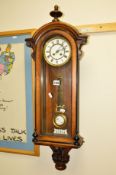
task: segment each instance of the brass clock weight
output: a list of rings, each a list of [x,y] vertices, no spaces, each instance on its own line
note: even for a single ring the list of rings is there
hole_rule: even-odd
[[[55,163],[55,167],[59,170],[64,170],[69,160],[69,151],[73,148],[79,148],[83,143],[83,138],[79,134],[79,59],[82,53],[81,48],[87,41],[87,36],[81,34],[73,27],[59,20],[63,13],[59,11],[57,5],[55,5],[54,10],[49,13],[53,18],[52,22],[46,24],[37,30],[34,34],[32,38],[25,39],[27,46],[32,48],[33,50],[32,56],[35,61],[35,100],[36,98],[35,107],[35,131],[33,135],[33,141],[35,144],[42,145],[50,146],[53,152],[52,158]]]

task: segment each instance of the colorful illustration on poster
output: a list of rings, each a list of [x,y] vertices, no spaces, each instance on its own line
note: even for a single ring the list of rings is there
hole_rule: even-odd
[[[2,51],[1,46],[0,49],[0,76],[9,74],[12,68],[13,64],[15,60],[15,56],[14,52],[11,51],[12,46],[10,45],[12,44],[7,44],[5,51]]]

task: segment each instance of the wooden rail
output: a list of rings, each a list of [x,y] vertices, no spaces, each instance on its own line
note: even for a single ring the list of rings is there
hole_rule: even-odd
[[[116,32],[116,22],[112,23],[109,23],[95,24],[81,25],[75,27],[79,30],[80,33],[94,33],[109,32]]]
[[[99,33],[103,32],[101,33],[106,32],[116,32],[116,22],[112,23],[108,23],[94,24],[80,25],[75,27],[79,30],[80,33]],[[37,30],[35,29],[27,29],[25,30],[20,30],[12,31],[0,32],[0,36],[4,36],[2,35],[8,36],[15,35],[16,32],[17,34],[18,36],[18,32],[20,36],[20,34],[29,33],[31,32],[32,34]]]
[[[33,36],[33,32],[34,33],[36,29],[25,29],[23,30],[18,30],[8,31],[0,32],[0,36],[10,36],[17,35],[28,34],[32,34]]]

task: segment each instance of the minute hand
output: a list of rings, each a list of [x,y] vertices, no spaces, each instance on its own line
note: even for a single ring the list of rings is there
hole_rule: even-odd
[[[55,53],[60,53],[58,52],[65,49],[61,47],[60,47],[61,48],[57,49]]]

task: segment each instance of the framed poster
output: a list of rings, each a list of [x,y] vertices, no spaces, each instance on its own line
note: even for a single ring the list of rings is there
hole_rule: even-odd
[[[31,53],[31,49],[26,46],[25,39],[30,37],[35,30],[31,29],[29,30],[16,31],[6,32],[0,32],[0,151],[4,152],[17,153],[31,155],[39,155],[39,148],[33,144],[32,140],[32,136],[34,129],[34,89],[33,85],[34,78],[33,73],[34,75],[34,62],[32,62]]]

